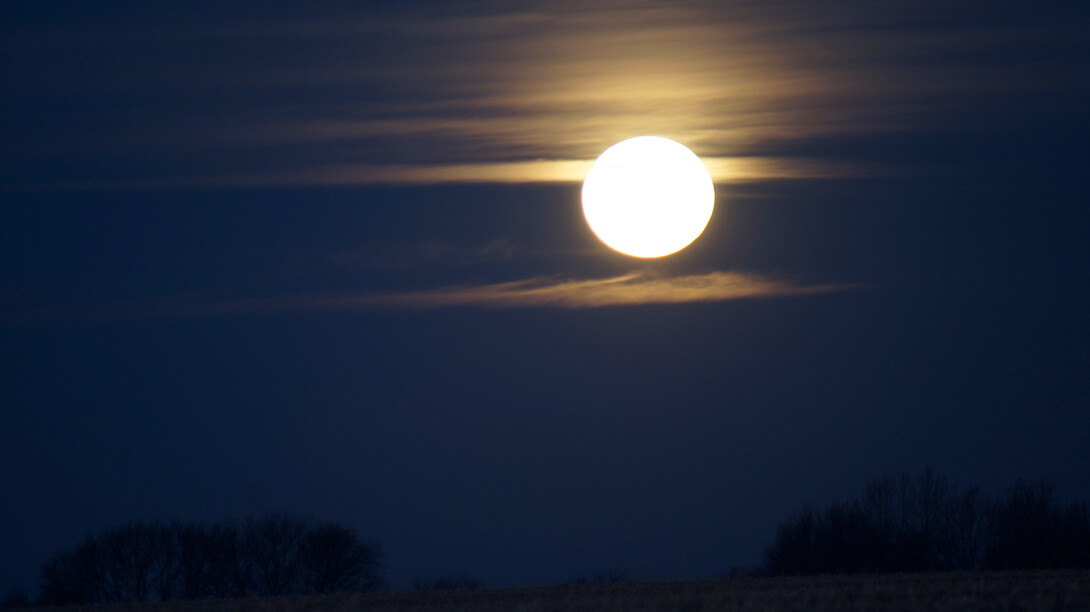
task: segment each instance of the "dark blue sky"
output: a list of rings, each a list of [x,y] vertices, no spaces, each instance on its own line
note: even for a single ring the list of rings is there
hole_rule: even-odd
[[[390,584],[399,589],[415,578],[466,573],[494,586],[550,583],[619,566],[644,579],[710,576],[759,560],[779,521],[804,505],[853,496],[872,475],[933,466],[960,483],[1002,487],[1020,478],[1052,480],[1064,498],[1090,499],[1087,146],[1087,10],[1077,3],[689,3],[668,8],[638,3],[548,3],[515,10],[481,3],[459,8],[217,3],[172,9],[136,3],[10,2],[0,8],[0,501],[0,586],[36,588],[38,564],[89,534],[134,518],[211,520],[285,510],[343,522],[387,547]],[[716,181],[717,207],[705,234],[687,249],[661,260],[628,259],[599,244],[580,216],[579,181],[590,160],[615,141],[641,133],[674,137],[706,159]]]

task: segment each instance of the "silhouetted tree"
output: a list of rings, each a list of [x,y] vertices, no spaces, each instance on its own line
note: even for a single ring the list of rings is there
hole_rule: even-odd
[[[942,547],[943,567],[954,570],[968,570],[980,568],[983,562],[984,548],[987,540],[988,526],[985,514],[987,501],[978,487],[974,486],[953,495],[948,506],[948,536]]]
[[[318,525],[306,532],[300,545],[299,560],[304,593],[318,594],[348,591],[366,591],[378,589],[383,585],[382,570],[383,551],[377,543],[359,541],[359,537],[351,529],[338,525],[327,523]]]
[[[44,605],[80,605],[108,603],[110,595],[107,585],[107,564],[106,557],[96,537],[88,536],[74,551],[58,553],[42,565],[42,586],[39,600]]]
[[[227,597],[240,597],[257,593],[255,573],[248,548],[244,529],[233,522],[228,521],[213,531],[211,554],[212,572],[219,578],[215,585],[216,596]]]
[[[154,523],[131,522],[85,539],[73,552],[57,554],[42,566],[43,585],[41,597],[44,603],[55,605],[105,603],[149,600],[154,592],[162,598],[173,592],[172,578],[167,563],[169,553],[166,548],[169,531],[165,526]]]
[[[778,526],[776,536],[772,545],[765,550],[764,571],[774,575],[793,575],[817,573],[821,571],[820,560],[817,556],[817,543],[818,520],[815,508],[809,505],[797,514]]]
[[[929,468],[918,475],[886,476],[868,482],[858,502],[836,503],[821,511],[809,507],[780,525],[774,542],[765,552],[763,571],[774,574],[943,571],[987,568],[1000,569],[1090,566],[1090,521],[1085,503],[1062,507],[1053,500],[1051,485],[1018,485],[1003,497],[989,502],[975,486],[961,492],[946,479]]]
[[[909,529],[912,544],[911,555],[905,568],[908,572],[946,569],[942,550],[950,538],[948,517],[950,503],[953,498],[954,493],[946,477],[936,473],[932,468],[928,467],[919,476],[908,483]]]
[[[860,505],[856,502],[832,504],[819,517],[814,545],[814,553],[816,557],[816,565],[826,572],[843,573],[853,573],[879,571],[883,552],[882,539],[868,520]]]
[[[1062,518],[1062,530],[1064,537],[1061,547],[1061,565],[1068,567],[1090,567],[1090,509],[1085,502],[1074,502],[1065,508]]]
[[[231,524],[206,526],[194,523],[175,523],[171,525],[173,533],[176,561],[175,597],[180,599],[225,598],[245,593],[246,588],[236,589],[238,583],[249,584],[245,578],[240,577],[237,550],[237,532]]]
[[[177,522],[168,524],[155,524],[151,536],[155,541],[158,553],[152,565],[153,587],[160,601],[167,601],[181,597],[181,565],[180,548],[178,537],[181,525]]]
[[[298,592],[301,578],[301,569],[299,557],[301,545],[306,534],[308,526],[305,520],[282,514],[270,514],[258,519],[251,518],[247,520],[243,534],[244,559],[252,569],[253,583],[257,593],[263,596],[279,596]]]
[[[984,567],[991,569],[1018,569],[1074,567],[1090,566],[1090,521],[1085,504],[1074,503],[1064,508],[1054,499],[1054,487],[1047,483],[1030,484],[1019,481],[1008,493],[991,504],[989,510],[991,529],[990,539],[984,557]]]
[[[282,514],[270,514],[263,517],[247,519],[241,528],[231,521],[212,526],[189,523],[131,522],[86,538],[74,551],[59,553],[42,565],[41,603],[46,605],[99,604],[136,601],[235,597],[251,595],[277,596],[377,589],[384,584],[381,547],[376,543],[363,541],[349,528],[329,523],[313,525],[307,520]]]
[[[824,572],[854,573],[868,571],[879,571],[885,552],[884,540],[872,523],[859,502],[833,504],[823,511],[809,507],[779,527],[775,542],[766,550],[764,571],[774,574],[808,574]]]
[[[870,481],[866,484],[860,503],[860,508],[874,532],[875,559],[876,571],[895,567],[897,563],[897,539],[905,529],[904,520],[905,509],[903,484],[893,477],[887,475]]]
[[[102,550],[105,566],[107,600],[113,602],[141,602],[148,601],[152,592],[154,577],[153,573],[160,553],[159,525],[140,522],[132,522],[109,530],[99,536],[98,543]]]

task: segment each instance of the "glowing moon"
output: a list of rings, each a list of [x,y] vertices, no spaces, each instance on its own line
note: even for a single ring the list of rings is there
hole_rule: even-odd
[[[583,213],[592,231],[608,246],[626,255],[645,258],[661,257],[676,252],[690,244],[702,233],[710,218],[714,207],[714,188],[709,172],[698,157],[684,145],[666,138],[653,136],[641,136],[622,141],[609,148],[599,156],[584,180],[582,191]]]

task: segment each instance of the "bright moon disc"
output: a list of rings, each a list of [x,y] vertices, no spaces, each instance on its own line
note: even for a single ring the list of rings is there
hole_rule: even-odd
[[[667,138],[652,136],[641,136],[618,142],[599,156],[584,180],[582,191],[583,212],[592,231],[608,246],[627,255],[646,258],[660,257],[674,253],[690,244],[702,233],[712,214],[714,203],[714,187],[709,173],[699,158],[685,146]]]

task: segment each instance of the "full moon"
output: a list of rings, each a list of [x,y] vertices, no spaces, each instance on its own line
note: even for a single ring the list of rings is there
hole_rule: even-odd
[[[612,249],[633,257],[650,258],[661,257],[677,252],[691,243],[702,233],[710,218],[714,207],[714,188],[710,174],[699,158],[684,145],[666,138],[654,136],[640,136],[619,142],[606,150],[598,157],[584,180],[582,191],[583,212],[589,226],[599,239]]]

